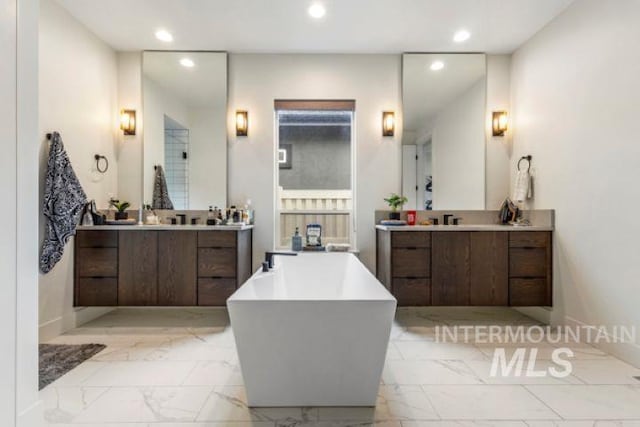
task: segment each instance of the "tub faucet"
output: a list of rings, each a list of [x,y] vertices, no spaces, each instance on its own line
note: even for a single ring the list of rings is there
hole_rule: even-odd
[[[273,257],[276,255],[293,256],[297,256],[297,253],[293,252],[284,252],[272,251],[268,251],[266,252],[265,253],[265,263],[267,263],[269,269],[273,268],[274,266]]]

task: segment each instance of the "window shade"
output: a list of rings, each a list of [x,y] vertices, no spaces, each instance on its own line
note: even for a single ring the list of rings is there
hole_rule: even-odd
[[[326,110],[355,111],[355,100],[274,100],[274,106],[276,110]]]

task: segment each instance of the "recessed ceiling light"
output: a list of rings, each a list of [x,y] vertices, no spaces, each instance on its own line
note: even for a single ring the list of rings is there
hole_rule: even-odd
[[[314,3],[309,7],[308,12],[310,16],[316,19],[319,19],[325,16],[326,12],[325,8],[322,4],[318,3]]]
[[[437,71],[442,69],[444,68],[444,64],[442,61],[436,60],[438,61],[434,61],[430,66],[430,69],[433,71]]]
[[[194,64],[193,60],[192,60],[188,58],[183,58],[179,61],[182,66],[189,68],[194,67],[195,64]]]
[[[173,37],[171,33],[170,34],[167,30],[161,29],[155,32],[155,37],[159,40],[165,42],[171,42],[173,41]]]
[[[471,35],[469,31],[463,29],[458,31],[454,34],[453,40],[457,43],[461,43],[469,39]]]

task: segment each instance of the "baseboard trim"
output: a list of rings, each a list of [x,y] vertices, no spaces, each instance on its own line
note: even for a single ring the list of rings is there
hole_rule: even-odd
[[[38,400],[26,409],[23,411],[17,414],[16,427],[40,427],[44,426],[44,422],[43,405],[41,400]]]
[[[592,343],[595,347],[612,355],[640,369],[640,345],[637,343],[627,343],[615,342],[614,337],[607,333],[610,343],[604,342]],[[564,324],[571,327],[586,327],[591,325],[589,325],[579,320],[569,316],[564,316]],[[640,333],[640,331],[636,329],[636,333]]]
[[[112,307],[83,307],[81,308],[77,308],[66,315],[50,320],[39,325],[39,341],[44,342],[48,341],[56,337],[61,335],[67,331],[75,328],[104,315],[114,310]]]

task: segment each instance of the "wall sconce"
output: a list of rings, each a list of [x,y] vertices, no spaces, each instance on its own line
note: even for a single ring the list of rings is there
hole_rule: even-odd
[[[236,110],[236,136],[248,136],[248,112],[243,110]]]
[[[130,110],[122,109],[120,113],[120,129],[123,131],[124,135],[136,135],[136,110]]]
[[[494,111],[492,114],[492,132],[493,136],[504,136],[508,128],[508,115],[506,111]]]
[[[382,133],[384,137],[390,136],[394,136],[395,126],[395,113],[392,111],[386,111],[382,113]]]

